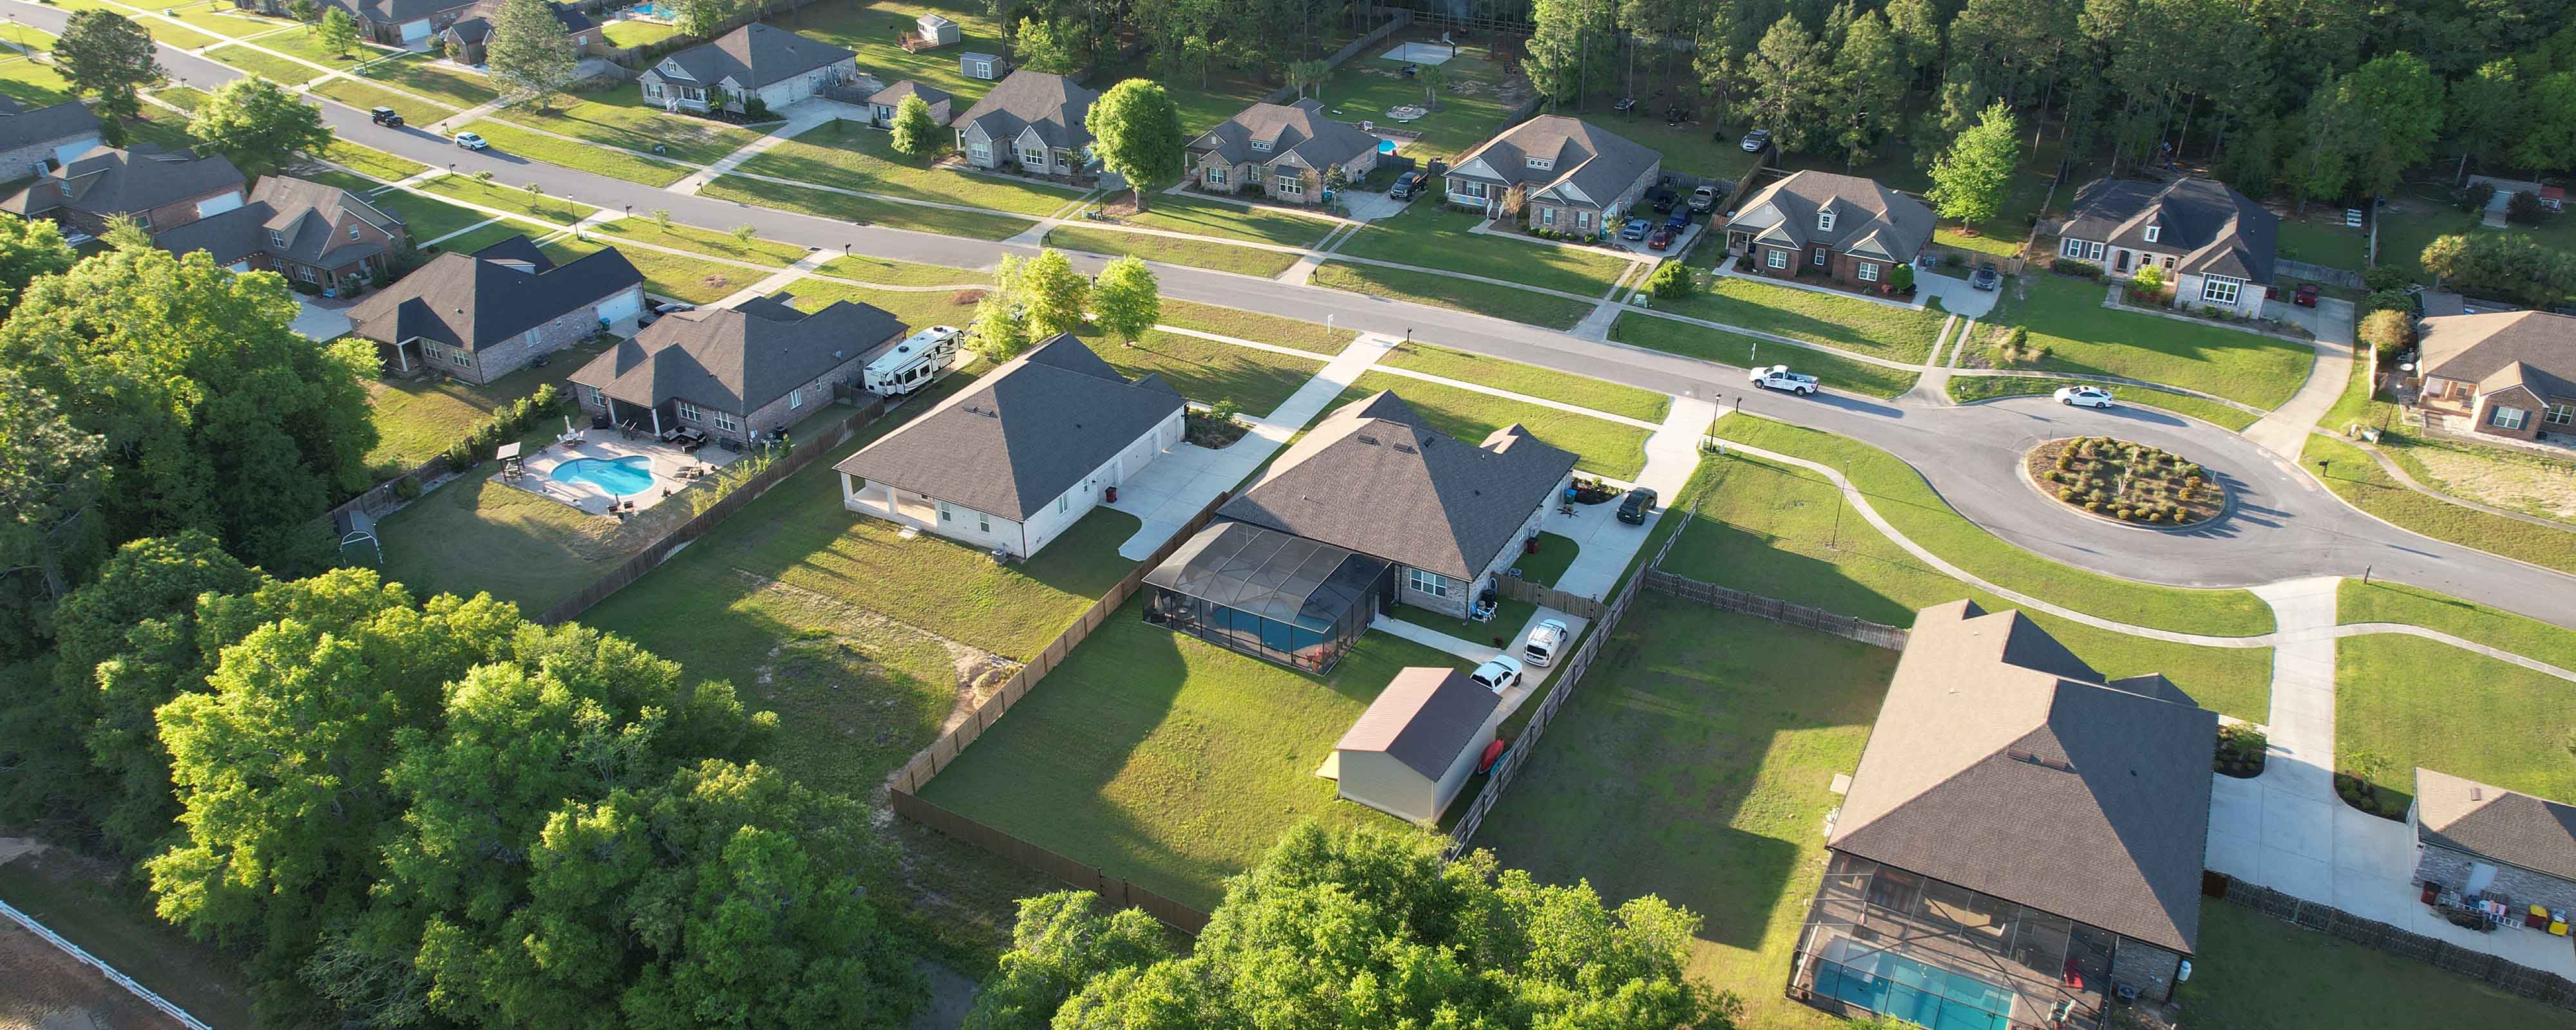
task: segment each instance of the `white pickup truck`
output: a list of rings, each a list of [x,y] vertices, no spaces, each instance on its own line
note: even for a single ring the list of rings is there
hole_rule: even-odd
[[[1756,368],[1749,371],[1749,380],[1754,386],[1805,395],[1814,394],[1819,383],[1816,377],[1790,371],[1786,365],[1775,365],[1767,368]]]

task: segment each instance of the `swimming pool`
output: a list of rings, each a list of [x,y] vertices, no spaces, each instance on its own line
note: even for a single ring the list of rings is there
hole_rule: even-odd
[[[638,455],[614,459],[580,458],[561,463],[552,470],[550,477],[556,481],[588,483],[614,496],[625,496],[644,492],[654,484],[650,457]]]
[[[1937,1030],[2009,1030],[2014,994],[2003,986],[1967,974],[1943,969],[1838,937],[1827,947],[1815,973],[1815,990],[1877,1013]]]

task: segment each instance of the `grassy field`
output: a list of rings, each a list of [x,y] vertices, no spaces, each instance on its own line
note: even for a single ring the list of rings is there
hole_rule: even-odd
[[[426,54],[372,65],[357,74],[376,79],[409,92],[437,101],[457,110],[469,109],[494,99],[495,92],[489,81],[481,77],[438,62]]]
[[[2277,257],[2292,261],[2358,271],[2367,265],[2368,236],[2366,230],[2345,227],[2340,209],[2317,205],[2304,217],[2284,218],[2278,228]]]
[[[424,190],[481,206],[517,213],[559,225],[570,225],[597,212],[597,207],[564,198],[536,194],[497,178],[489,181],[452,174],[430,180],[420,186]]]
[[[74,99],[70,86],[53,65],[24,57],[0,60],[0,93],[28,107],[49,106]]]
[[[629,86],[570,96],[568,104],[543,110],[522,105],[503,109],[500,118],[605,146],[661,155],[677,161],[708,165],[761,138],[762,133],[703,118],[670,113],[646,102],[639,89]]]
[[[280,38],[291,35],[305,35],[304,31],[280,34],[279,29],[297,28],[298,23],[290,19],[262,16],[236,8],[231,3],[211,0],[211,2],[183,4],[174,8],[152,8],[144,4],[142,9],[172,11],[179,20],[212,35],[236,39],[257,36],[269,36]],[[137,19],[149,28],[167,27],[166,21]],[[262,45],[274,45],[264,40]]]
[[[555,354],[544,368],[526,367],[481,386],[437,377],[414,380],[384,380],[368,383],[373,420],[379,434],[379,444],[367,454],[367,461],[382,477],[409,469],[443,451],[494,412],[552,381],[565,390],[564,378],[605,349],[605,345],[585,344]]]
[[[1132,378],[1151,373],[1158,374],[1188,399],[1211,404],[1230,397],[1249,415],[1263,415],[1273,410],[1324,367],[1324,360],[1300,358],[1158,330],[1150,331],[1131,347],[1094,328],[1088,328],[1080,335],[1086,344],[1123,374]]]
[[[1310,280],[1311,284],[1395,300],[1423,303],[1561,330],[1573,328],[1595,305],[1591,303],[1494,284],[1423,272],[1329,260],[1316,268]]]
[[[1442,66],[1447,81],[1439,93],[1437,105],[1423,117],[1401,126],[1422,136],[1400,147],[1403,154],[1420,161],[1438,158],[1453,160],[1489,139],[1503,127],[1503,117],[1527,95],[1527,85],[1506,62],[1496,60],[1486,47],[1469,45]],[[1341,65],[1318,92],[1327,112],[1335,119],[1353,122],[1370,121],[1383,126],[1397,123],[1386,113],[1397,106],[1423,106],[1427,93],[1419,79],[1401,76],[1401,64],[1379,56],[1399,43],[1409,41],[1437,42],[1440,32],[1424,28],[1397,33]]]
[[[678,500],[663,503],[624,523],[494,481],[498,464],[487,462],[379,521],[385,577],[413,586],[422,595],[445,592],[467,595],[486,591],[533,614],[571,596],[689,517],[688,503]]]
[[[1121,232],[1117,230],[1068,225],[1049,230],[1044,242],[1046,246],[1116,256],[1134,256],[1144,260],[1270,278],[1286,271],[1300,259],[1298,254],[1213,241]]]
[[[1894,361],[1919,363],[1929,359],[1935,338],[1947,317],[1941,311],[1908,309],[1857,298],[1786,287],[1732,276],[1714,276],[1695,270],[1694,278],[1703,287],[1684,301],[1657,300],[1655,309]]]
[[[1920,372],[1849,359],[1819,351],[1772,342],[1768,358],[1761,355],[1762,340],[1745,335],[1631,311],[1620,314],[1612,326],[1609,338],[1613,341],[1748,369],[1757,359],[1767,364],[1788,363],[1794,370],[1818,376],[1827,388],[1891,399],[1912,388]]]
[[[689,167],[531,132],[503,122],[486,119],[471,123],[465,128],[483,135],[497,152],[657,187],[667,186],[691,173]]]
[[[2120,403],[2155,408],[2200,419],[2239,433],[2258,420],[2258,416],[2230,406],[2194,396],[2141,387],[2108,386]],[[2006,396],[2049,395],[2061,386],[2080,385],[2077,381],[2007,376],[1962,376],[1948,380],[1947,392],[1952,399],[1963,403]]]
[[[1161,324],[1286,347],[1325,357],[1336,356],[1357,338],[1357,331],[1259,313],[1167,298],[1161,304]]]
[[[1334,252],[1339,255],[1386,261],[1490,278],[1590,297],[1602,296],[1633,263],[1604,250],[1472,233],[1468,231],[1484,221],[1481,216],[1425,202],[1414,204],[1395,217],[1374,222],[1357,230]]]
[[[1038,185],[1020,179],[931,166],[933,158],[908,157],[892,149],[892,133],[866,128],[847,120],[836,120],[772,147],[736,168],[741,174],[769,176],[856,191],[1033,215],[1046,215],[1064,207],[1083,194],[1077,189]]]
[[[1389,817],[1335,797],[1334,784],[1314,775],[1339,738],[1401,667],[1456,665],[1452,656],[1383,633],[1366,633],[1327,677],[1318,678],[1176,634],[1143,621],[1132,605],[1112,614],[1068,659],[922,791],[925,799],[1205,911],[1219,901],[1222,878],[1245,869],[1285,828],[1311,816],[1333,825],[1381,822]]]
[[[448,203],[429,196],[405,191],[392,191],[368,199],[371,204],[402,219],[413,239],[423,241],[437,238],[491,219],[494,215]],[[511,220],[504,220],[533,236],[546,230],[532,224]]]
[[[2418,483],[2453,496],[2563,522],[2576,522],[2576,462],[2531,452],[2421,436],[2411,432],[2384,432],[2378,446]]]
[[[427,166],[395,155],[335,138],[323,151],[320,156],[327,160],[366,175],[389,181],[398,180],[427,170]]]
[[[1841,1023],[1784,997],[1779,989],[1826,855],[1817,828],[1838,802],[1828,783],[1855,767],[1896,661],[1896,652],[1647,593],[1600,651],[1601,663],[1558,713],[1512,791],[1492,810],[1475,839],[1511,868],[1525,868],[1547,883],[1588,880],[1610,905],[1651,894],[1698,914],[1703,921],[1691,945],[1687,972],[1745,1000],[1738,1028],[1824,1028]]]
[[[2420,961],[2398,957],[2274,919],[2227,902],[2204,899],[2193,980],[2181,986],[2182,1025],[2217,1030],[2413,1030],[2426,1027],[2532,1027],[2567,1024],[2566,1010],[2516,997]]]
[[[491,223],[445,239],[435,245],[444,252],[473,253],[499,242],[523,235],[533,238],[543,231],[525,224],[509,220],[497,220]]]
[[[2576,573],[2576,539],[2569,532],[2455,505],[2408,488],[2391,477],[2357,445],[2338,437],[2311,435],[2302,456],[2306,466],[2323,464],[2322,479],[2328,488],[2363,511],[2408,530],[2434,538],[2566,572]]]
[[[668,24],[630,19],[611,19],[600,24],[602,34],[612,46],[623,48],[641,46],[679,35],[677,27]]]
[[[2401,807],[2413,792],[2413,769],[2419,766],[2566,803],[2576,803],[2576,711],[2567,701],[2575,684],[2433,640],[2381,633],[2336,641],[2335,747],[2338,770],[2353,771],[2365,755],[2383,759],[2385,772],[2375,780],[2383,794],[2395,793]]]
[[[1643,446],[1651,431],[1602,419],[1372,370],[1364,373],[1324,410],[1328,411],[1381,390],[1392,390],[1420,412],[1438,431],[1474,445],[1496,429],[1518,422],[1536,438],[1577,454],[1577,471],[1631,481],[1644,466]]]
[[[1341,224],[1269,207],[1251,206],[1195,196],[1153,193],[1146,211],[1118,216],[1120,223],[1225,239],[1313,248]],[[1124,201],[1127,197],[1121,192],[1106,199]]]
[[[207,52],[204,56],[254,75],[269,79],[291,90],[305,82],[325,74],[325,70],[291,59],[282,57],[241,44],[234,44]]]
[[[948,91],[958,98],[953,110],[961,113],[993,86],[992,82],[966,78],[960,70],[960,52],[1009,53],[986,6],[973,0],[873,0],[865,3],[821,4],[768,19],[773,25],[856,52],[858,65],[889,83],[907,78]],[[959,24],[961,44],[913,53],[905,51],[897,42],[899,32],[916,30],[919,14],[936,12]]]
[[[985,240],[1002,240],[1030,228],[1034,221],[1011,216],[921,206],[726,175],[717,178],[700,191],[700,195],[781,209],[837,220]]]
[[[258,1026],[244,973],[235,958],[213,944],[196,941],[154,914],[152,896],[121,874],[120,863],[52,851],[21,856],[0,865],[0,899],[212,1026]],[[47,1011],[56,999],[46,984],[18,982],[25,969],[10,964],[9,1008],[45,1016],[11,1024],[31,1028],[90,1024],[86,1018],[65,1018],[71,1010]],[[101,979],[96,987],[130,1002],[132,1013],[147,1014],[150,1010]],[[23,946],[55,954],[51,946],[25,934]],[[175,1025],[149,1013],[150,1025]],[[5,923],[9,933],[24,934],[14,923]]]
[[[685,256],[637,248],[622,248],[621,253],[644,275],[647,292],[696,304],[711,304],[764,278],[759,270],[701,261]],[[602,248],[603,243],[562,238],[546,244],[544,249],[559,265]]]
[[[790,285],[789,289],[796,297],[795,306],[806,311],[818,310],[838,300],[869,304],[888,311],[905,324],[917,328],[937,324],[962,325],[971,320],[972,302],[958,304],[956,293],[878,290],[807,277]]]
[[[2302,385],[2314,360],[2310,345],[2206,324],[2101,308],[2104,285],[2046,273],[2018,276],[1988,318],[1980,323],[1978,345],[1988,344],[2013,325],[2027,327],[2030,343],[2048,348],[2049,354],[2034,367],[2044,370],[2114,375],[2197,390],[2270,410],[2287,401]]]
[[[596,224],[589,229],[607,243],[631,241],[697,252],[716,257],[784,269],[808,253],[798,245],[755,238],[747,242],[738,240],[730,234],[674,222],[666,228],[648,217],[630,217]]]
[[[370,44],[362,39],[343,52],[335,53],[323,45],[318,34],[297,29],[293,31],[273,32],[261,35],[254,41],[257,46],[337,70],[345,70],[356,64],[397,54],[401,51]]]
[[[2398,199],[2380,212],[2378,264],[2402,269],[2419,281],[2430,283],[2433,277],[2422,268],[2421,253],[2437,237],[2450,234],[2487,235],[2525,234],[2543,245],[2562,251],[2576,251],[2576,219],[2557,217],[2537,227],[2516,226],[2505,229],[2487,228],[2476,215],[2411,194]]]
[[[2339,595],[2339,621],[2344,623],[2397,622],[2433,629],[2566,668],[2576,670],[2576,630],[2469,602],[2421,588],[2380,580],[2366,583],[2353,579],[2342,580]]]
[[[1649,422],[1660,422],[1670,409],[1671,397],[1654,391],[1416,342],[1400,344],[1379,358],[1376,364],[1442,376]]]
[[[362,110],[379,106],[390,107],[407,118],[424,124],[456,113],[456,109],[405,94],[371,83],[336,77],[316,85],[310,92]]]
[[[980,271],[904,261],[867,255],[851,255],[831,259],[818,269],[819,273],[890,286],[947,285],[981,285],[991,283],[990,275]]]

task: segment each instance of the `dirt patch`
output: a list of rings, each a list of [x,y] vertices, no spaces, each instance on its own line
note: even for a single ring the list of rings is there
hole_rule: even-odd
[[[2406,446],[2405,453],[2424,468],[2433,486],[2459,497],[2562,521],[2576,520],[2576,464],[2544,457],[2432,442]]]
[[[0,988],[0,1030],[122,1030],[140,1028],[177,1030],[183,1026],[109,981],[105,976],[12,921],[0,918]]]
[[[2043,492],[2090,514],[2151,526],[2187,526],[2214,518],[2225,510],[2225,492],[2206,469],[2157,448],[2104,437],[2080,437],[2046,442],[2031,450],[2026,458],[2025,471]]]

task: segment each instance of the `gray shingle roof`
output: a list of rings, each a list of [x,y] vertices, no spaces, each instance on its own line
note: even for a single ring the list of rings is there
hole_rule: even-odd
[[[872,94],[868,99],[869,104],[896,108],[906,97],[919,95],[930,110],[933,120],[943,126],[949,124],[953,106],[953,94],[906,79],[898,81]]]
[[[1919,613],[1829,841],[1831,847],[2188,954],[2195,949],[2217,723],[2215,713],[2152,694],[2171,690],[2160,678],[2135,677],[2109,684],[2017,611],[1989,614],[1961,600]]]
[[[1738,215],[1727,223],[1729,229],[1751,231],[1759,242],[1797,249],[1821,243],[1838,252],[1847,252],[1902,263],[1911,261],[1932,238],[1936,220],[1934,212],[1919,201],[1867,178],[1801,170],[1766,186],[1742,204]],[[1834,214],[1832,230],[1819,229],[1824,211]]]
[[[155,243],[180,255],[195,250],[207,250],[219,263],[230,264],[254,253],[266,253],[316,267],[336,268],[388,250],[383,242],[371,240],[350,241],[344,228],[359,220],[393,236],[402,230],[402,221],[337,187],[286,176],[266,176],[253,187],[243,207],[155,234]]]
[[[745,88],[757,89],[855,57],[854,52],[755,21],[713,41],[671,54],[653,67],[658,70],[673,62],[695,82],[711,86],[729,77]]]
[[[2414,772],[2419,840],[2576,882],[2576,807],[2418,767]]]
[[[1230,163],[1268,164],[1279,161],[1319,170],[1349,162],[1376,150],[1379,138],[1351,124],[1323,117],[1321,102],[1310,98],[1291,105],[1257,103],[1197,137],[1188,147],[1193,156],[1214,152]],[[1261,143],[1269,144],[1268,149],[1255,149]]]
[[[446,253],[348,309],[354,335],[392,345],[419,336],[445,345],[478,351],[643,281],[640,272],[615,248],[606,248],[557,267],[524,235],[493,244],[472,254]]]
[[[97,131],[99,123],[96,117],[80,101],[68,101],[31,110],[1,96],[6,106],[0,106],[0,150],[11,150],[39,143],[55,144]]]
[[[1533,197],[1580,207],[1604,209],[1631,185],[1661,162],[1658,152],[1576,118],[1550,115],[1532,118],[1504,131],[1459,159],[1447,174],[1502,185],[1526,185]],[[1546,163],[1546,168],[1530,167],[1532,158]]]
[[[2109,178],[2098,179],[2078,189],[2070,217],[2058,226],[2056,234],[2128,248],[2178,254],[2176,273],[2214,274],[2268,285],[2273,279],[2279,218],[2249,198],[2218,181],[2191,175],[2166,182]],[[2157,241],[2148,243],[2145,234],[2151,225],[2159,230]]]
[[[747,415],[830,371],[903,335],[906,328],[890,313],[870,305],[841,300],[808,315],[792,307],[789,293],[748,300],[731,309],[701,309],[670,314],[599,355],[567,379],[576,384],[595,387],[613,399],[646,407],[676,398],[713,409]]]
[[[1536,508],[1547,503],[1575,463],[1575,454],[1539,441],[1517,424],[1499,429],[1475,446],[1438,433],[1395,393],[1383,391],[1335,410],[1280,457],[1262,479],[1220,508],[1220,517],[1253,523],[1465,581],[1486,569]]]
[[[102,146],[91,149],[0,204],[0,210],[29,217],[65,207],[101,215],[140,213],[168,203],[245,186],[245,176],[226,158],[216,153],[200,157],[190,152],[166,152],[151,144],[139,144],[124,150]]]
[[[1428,779],[1439,780],[1462,751],[1476,742],[1476,737],[1501,698],[1453,667],[1408,667],[1400,670],[1335,746],[1340,751],[1383,752]]]
[[[325,0],[323,6],[338,6],[365,20],[396,24],[427,18],[440,12],[473,6],[477,0],[462,2],[455,0]]]
[[[2543,396],[2576,397],[2576,330],[2576,317],[2531,311],[2434,316],[2421,320],[2421,374],[2481,384],[2518,365],[2524,370],[2515,377]]]
[[[1086,125],[1088,110],[1099,94],[1063,76],[1023,69],[1012,72],[955,121],[958,128],[981,125],[989,137],[1003,141],[1016,140],[1024,129],[1033,128],[1047,146],[1079,151],[1089,146],[1093,138]]]

